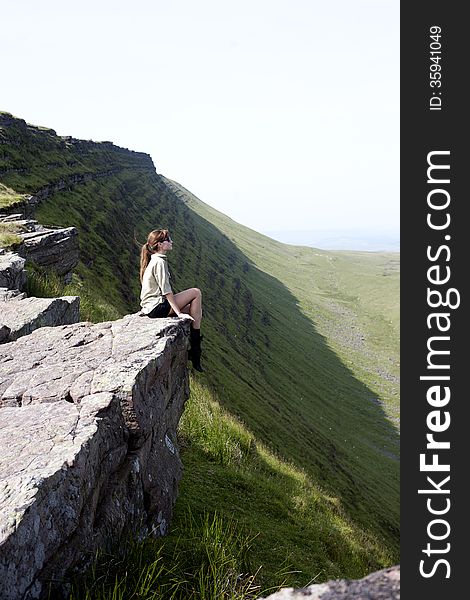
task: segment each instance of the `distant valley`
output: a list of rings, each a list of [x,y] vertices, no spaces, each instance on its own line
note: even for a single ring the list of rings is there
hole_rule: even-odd
[[[310,246],[326,250],[340,250],[380,252],[400,252],[400,242],[398,233],[379,233],[368,230],[332,230],[317,230],[283,231],[279,230],[275,231],[261,231],[266,235],[286,244]]]

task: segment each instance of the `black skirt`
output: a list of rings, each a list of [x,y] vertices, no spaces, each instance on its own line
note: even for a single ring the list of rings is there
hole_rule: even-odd
[[[171,307],[167,299],[165,298],[162,303],[158,304],[147,316],[151,318],[164,318],[169,316],[169,313],[171,309]]]

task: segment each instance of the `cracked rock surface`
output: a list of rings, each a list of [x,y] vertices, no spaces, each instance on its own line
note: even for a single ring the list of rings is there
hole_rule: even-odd
[[[24,298],[23,295],[12,296],[10,291],[10,295],[0,293],[0,327],[7,327],[9,331],[4,337],[0,334],[0,343],[12,341],[29,334],[40,327],[50,327],[75,323],[79,321],[79,308],[80,300],[78,296],[54,298]]]
[[[54,272],[63,277],[67,283],[71,280],[72,272],[79,261],[79,253],[78,232],[75,227],[62,228],[58,227],[46,227],[40,224],[36,220],[25,218],[21,212],[14,214],[0,214],[0,222],[13,227],[13,231],[22,241],[17,253],[7,252],[3,248],[3,256],[0,254],[0,287],[22,290],[25,284],[26,278],[25,272],[19,273],[24,268],[25,260],[32,262],[41,267]]]
[[[176,439],[176,429],[188,392],[187,347],[188,323],[175,319],[150,319],[136,315],[129,315],[117,321],[95,324],[83,323],[39,329],[27,336],[0,346],[0,597],[4,600],[38,598],[47,595],[49,581],[59,582],[70,569],[82,569],[98,547],[108,547],[130,531],[136,536],[164,534],[167,530],[181,475],[181,466]]]
[[[395,566],[374,573],[360,580],[332,580],[322,584],[316,584],[300,589],[286,588],[267,597],[265,600],[400,600],[400,566]]]
[[[78,232],[75,227],[63,228],[46,228],[42,226],[38,226],[36,231],[21,234],[23,241],[23,246],[21,251],[28,260],[41,267],[55,271],[59,275],[65,276],[70,274],[79,262]]]

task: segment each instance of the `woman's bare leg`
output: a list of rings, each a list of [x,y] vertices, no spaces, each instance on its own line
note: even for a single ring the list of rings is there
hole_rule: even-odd
[[[202,296],[201,291],[197,288],[192,288],[179,293],[174,294],[174,300],[181,311],[189,314],[194,318],[193,327],[195,329],[200,329],[202,316]],[[171,310],[170,315],[174,314],[173,310]]]

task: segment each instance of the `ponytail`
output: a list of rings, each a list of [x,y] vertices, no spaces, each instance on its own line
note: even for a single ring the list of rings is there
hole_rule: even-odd
[[[140,255],[140,281],[142,281],[144,272],[150,261],[151,255],[148,244],[147,243],[142,245]]]

